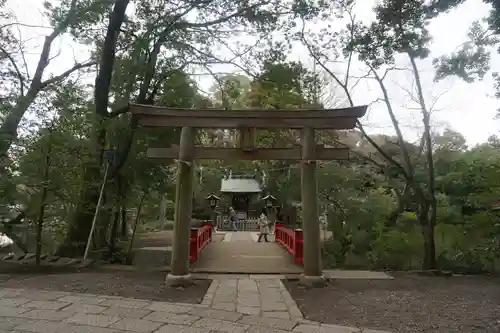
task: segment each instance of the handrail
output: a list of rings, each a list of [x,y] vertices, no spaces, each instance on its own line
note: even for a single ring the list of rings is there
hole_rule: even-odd
[[[284,246],[287,251],[292,255],[295,263],[298,264],[303,264],[303,234],[302,229],[294,229],[287,228],[282,224],[276,224],[275,241]]]
[[[190,242],[189,259],[190,263],[194,263],[199,257],[201,250],[212,241],[213,227],[210,222],[205,221],[203,226],[199,228],[191,228],[190,238]]]

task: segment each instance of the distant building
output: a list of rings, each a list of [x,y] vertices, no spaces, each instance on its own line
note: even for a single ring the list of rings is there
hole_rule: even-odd
[[[246,177],[230,176],[230,177],[221,181],[221,188],[220,192],[224,195],[230,196],[232,206],[235,210],[239,219],[246,219],[248,216],[250,205],[253,198],[258,199],[262,191],[260,184],[257,180],[251,177]]]

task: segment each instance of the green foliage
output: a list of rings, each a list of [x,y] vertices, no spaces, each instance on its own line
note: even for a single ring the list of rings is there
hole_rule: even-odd
[[[407,53],[416,58],[426,58],[430,53],[428,46],[431,37],[427,27],[430,20],[452,8],[462,2],[461,0],[437,1],[430,2],[419,0],[402,1],[398,0],[384,0],[374,8],[376,19],[369,27],[358,24],[354,27],[354,37],[347,45],[346,52],[356,51],[361,59],[367,62],[374,68],[378,68],[382,65],[394,63],[394,54],[401,53]]]
[[[319,96],[320,77],[298,61],[288,61],[289,36],[297,36],[297,22],[339,14],[339,8],[352,7],[353,1],[294,0],[246,1],[145,1],[133,0],[116,39],[116,51],[109,91],[110,116],[104,119],[95,115],[94,85],[85,85],[77,77],[44,86],[26,106],[37,120],[23,127],[20,138],[2,163],[0,182],[0,207],[5,210],[14,204],[24,206],[29,220],[37,219],[41,189],[46,185],[48,192],[44,232],[55,245],[68,230],[69,222],[79,206],[92,207],[95,192],[87,203],[81,194],[86,188],[100,188],[105,164],[100,159],[100,143],[96,139],[96,131],[103,129],[106,135],[105,145],[117,149],[117,157],[126,157],[120,166],[113,165],[112,175],[106,184],[96,238],[101,246],[110,241],[111,218],[118,209],[124,209],[128,225],[141,204],[140,217],[149,222],[138,227],[143,231],[161,229],[165,226],[158,216],[163,195],[171,201],[175,199],[176,169],[174,161],[154,161],[145,157],[147,147],[166,147],[179,141],[179,130],[147,129],[135,127],[132,115],[117,112],[125,103],[132,102],[183,108],[216,106],[231,109],[255,107],[275,109],[321,107]],[[416,269],[421,267],[423,243],[414,193],[405,194],[407,202],[401,205],[405,180],[366,139],[360,140],[359,132],[330,132],[317,134],[323,144],[334,146],[344,137],[352,140],[351,148],[368,159],[354,158],[349,161],[320,162],[317,172],[320,210],[327,215],[331,237],[324,242],[323,252],[327,266],[386,269]],[[482,145],[468,147],[461,133],[447,130],[432,137],[436,182],[437,222],[435,234],[439,267],[464,272],[499,271],[500,222],[492,203],[500,198],[500,140],[494,136]],[[383,0],[375,7],[375,21],[367,27],[355,21],[353,40],[346,45],[345,52],[354,51],[373,68],[391,65],[397,53],[409,53],[413,59],[428,57],[430,34],[427,29],[429,21],[464,1]],[[230,171],[253,176],[286,205],[300,201],[300,171],[297,161],[264,161],[252,162],[198,161],[195,176],[193,215],[204,220],[210,217],[204,197],[220,190],[220,180]],[[96,60],[108,58],[102,47],[115,1],[63,0],[56,6],[47,2],[45,8],[53,26],[87,46]],[[493,10],[486,26],[475,22],[469,37],[471,41],[455,54],[435,60],[437,80],[455,74],[468,81],[483,78],[489,69],[490,48],[498,43],[497,4],[492,2]],[[209,94],[203,92],[190,74],[203,68],[210,72],[214,63],[235,62],[221,59],[218,50],[230,44],[240,29],[265,40],[267,44],[256,47],[238,36],[238,65],[254,75],[214,74],[215,84]],[[16,54],[15,58],[0,57],[1,119],[20,102],[22,84],[27,85],[27,72],[15,68],[22,58]],[[258,135],[258,145],[264,147],[288,147],[299,142],[296,131],[262,131]],[[199,130],[198,143],[211,146],[235,145],[237,131]],[[417,144],[404,142],[414,163],[414,180],[418,185],[426,183],[428,174]],[[393,137],[373,134],[372,138],[395,162],[402,163],[401,148]],[[14,54],[21,43],[9,29],[2,29],[0,44],[5,54]],[[321,46],[335,52],[344,49],[345,37],[329,28],[321,32],[330,39]],[[117,248],[106,259],[115,262],[131,262],[129,258]],[[48,159],[50,163],[46,182],[41,167]],[[269,36],[285,32],[285,41],[278,42]],[[13,19],[2,8],[0,20],[8,21]],[[173,218],[173,204],[167,207],[167,219]],[[88,178],[89,166],[97,171]],[[299,208],[298,227],[302,223]]]
[[[448,55],[441,56],[433,61],[436,68],[435,80],[441,80],[450,76],[456,76],[462,79],[466,82],[470,83],[483,79],[490,70],[491,64],[491,57],[493,48],[497,47],[497,54],[500,50],[499,46],[500,40],[500,6],[498,2],[493,0],[484,0],[482,1],[492,6],[488,17],[482,20],[473,22],[468,34],[468,40],[460,46],[458,50]],[[496,91],[496,97],[500,99],[500,87],[497,72],[492,73],[494,81],[494,87]]]
[[[449,131],[436,139],[437,186],[438,218],[435,234],[439,268],[464,273],[498,272],[500,260],[498,241],[500,215],[493,209],[500,196],[498,161],[500,157],[496,138],[492,137],[489,142],[469,149],[464,148],[463,142],[458,134]],[[322,194],[329,193],[331,197],[324,197],[335,207],[329,213],[329,228],[333,233],[332,238],[325,242],[323,249],[325,263],[330,266],[339,267],[404,270],[420,268],[423,258],[422,249],[423,243],[420,229],[415,212],[406,211],[400,214],[395,225],[388,220],[389,214],[396,208],[396,198],[384,191],[389,185],[384,178],[374,177],[373,181],[381,188],[370,188],[357,187],[363,183],[363,169],[346,168],[341,165],[332,164],[320,173],[319,183]],[[338,221],[344,224],[339,232]]]
[[[487,27],[480,22],[475,21],[471,27],[468,35],[469,40],[462,45],[458,51],[450,55],[445,55],[433,60],[433,63],[436,68],[435,80],[438,81],[451,75],[455,75],[469,83],[483,79],[490,69],[491,51],[491,46],[495,45],[498,41],[497,37],[490,35]]]
[[[304,68],[302,64],[294,62],[284,63],[266,61],[263,66],[262,73],[253,81],[251,90],[249,93],[249,104],[253,107],[270,107],[279,109],[286,108],[302,107],[305,108],[314,103],[314,95],[318,85],[318,77]]]
[[[91,33],[93,27],[97,24],[103,21],[114,3],[112,0],[63,0],[56,3],[49,1],[44,1],[44,7],[53,25],[63,27],[64,29],[68,28],[75,37],[81,37],[82,35]]]

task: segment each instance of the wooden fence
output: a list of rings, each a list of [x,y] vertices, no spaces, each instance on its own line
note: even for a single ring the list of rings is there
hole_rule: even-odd
[[[238,231],[259,231],[258,218],[248,218],[246,219],[237,221],[236,224]],[[227,231],[233,230],[233,226],[231,220],[230,222],[229,216],[218,216],[217,219],[217,226],[218,230],[229,230]]]

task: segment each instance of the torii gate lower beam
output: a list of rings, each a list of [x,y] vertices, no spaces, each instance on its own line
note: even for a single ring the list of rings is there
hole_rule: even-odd
[[[194,147],[194,159],[225,160],[229,161],[248,160],[301,160],[303,152],[301,146],[297,146],[292,148],[255,148],[249,151],[245,151],[239,148],[226,148],[204,147]],[[316,145],[315,150],[315,155],[310,158],[317,160],[345,160],[349,158],[349,148],[326,148],[322,145]],[[147,153],[147,158],[164,159],[176,159],[179,157],[180,147],[177,145],[173,145],[169,148],[148,148]]]

